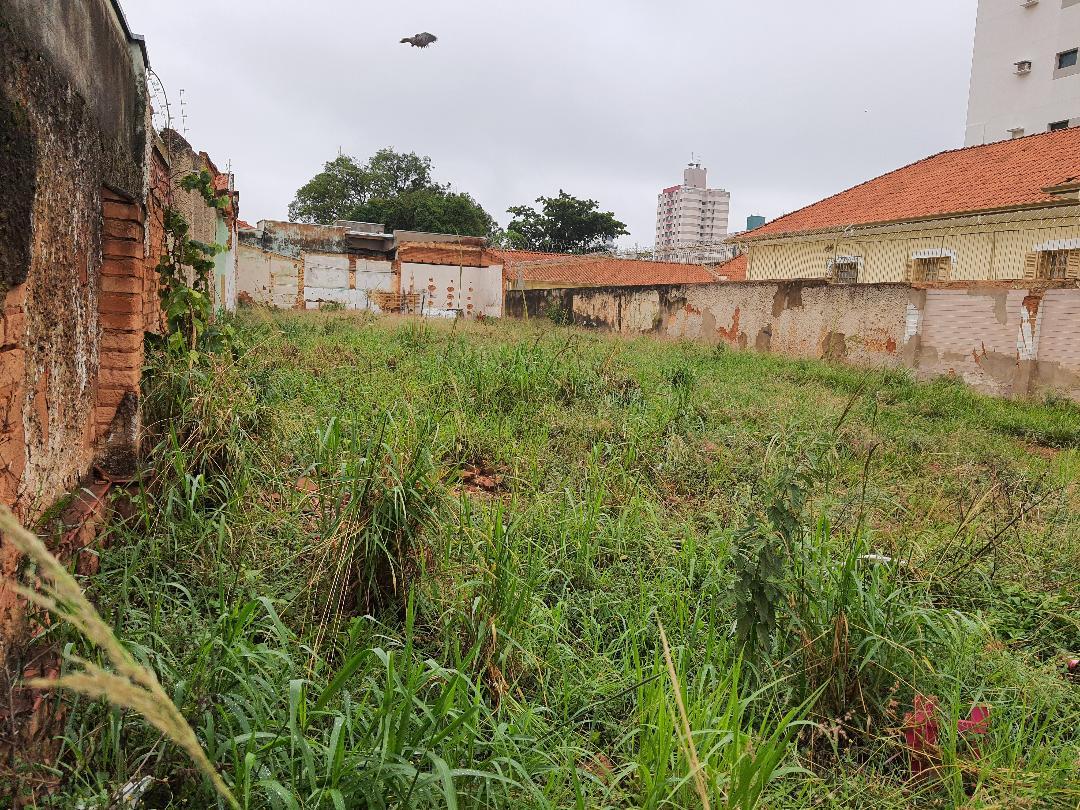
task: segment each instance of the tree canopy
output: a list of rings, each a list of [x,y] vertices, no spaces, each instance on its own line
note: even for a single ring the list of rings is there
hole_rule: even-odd
[[[530,206],[517,206],[507,209],[513,218],[507,229],[507,240],[515,247],[547,252],[588,253],[602,250],[617,237],[629,234],[624,223],[617,220],[612,212],[601,212],[597,201],[579,199],[560,190],[558,197],[540,197],[535,201],[540,204],[540,210]]]
[[[494,231],[496,225],[490,215],[467,193],[453,191],[450,185],[434,182],[431,158],[413,153],[400,153],[388,148],[379,150],[365,163],[361,164],[353,157],[341,155],[325,164],[324,169],[298,190],[288,210],[292,221],[329,224],[337,220],[346,220],[382,223],[390,229],[415,230],[485,237]]]

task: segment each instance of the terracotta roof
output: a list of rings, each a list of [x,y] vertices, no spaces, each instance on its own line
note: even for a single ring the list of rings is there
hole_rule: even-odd
[[[729,281],[745,281],[747,277],[747,255],[743,254],[723,264],[717,266],[713,269],[716,274]]]
[[[515,284],[519,278],[529,284],[551,286],[559,285],[591,287],[606,286],[647,286],[669,284],[695,284],[714,283],[719,277],[701,265],[614,258],[602,255],[579,255],[510,250],[493,251],[502,258],[504,265],[504,279]]]
[[[237,226],[238,230],[253,230],[255,229],[252,225],[247,222],[243,220],[237,220]]]
[[[861,225],[927,218],[941,215],[976,212],[1053,202],[1056,198],[1042,190],[1080,175],[1080,127],[940,153],[889,173],[773,221],[739,237],[750,239]]]

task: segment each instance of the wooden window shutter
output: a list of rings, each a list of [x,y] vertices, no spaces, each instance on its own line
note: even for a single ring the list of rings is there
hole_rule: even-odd
[[[909,258],[905,264],[905,281],[910,284],[915,282],[914,273],[914,269],[915,263],[913,259]]]
[[[1080,249],[1073,249],[1068,252],[1068,255],[1065,275],[1067,279],[1080,279]]]
[[[951,261],[950,257],[942,257],[938,259],[937,266],[937,282],[945,282],[950,280],[950,275]]]
[[[1024,263],[1024,279],[1036,279],[1038,276],[1038,269],[1039,255],[1036,251],[1025,254]]]

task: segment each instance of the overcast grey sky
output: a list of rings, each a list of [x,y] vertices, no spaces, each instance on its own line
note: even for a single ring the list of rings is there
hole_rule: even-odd
[[[631,244],[651,245],[657,192],[678,182],[693,151],[709,169],[709,180],[732,193],[732,229],[740,229],[751,212],[770,219],[920,157],[962,144],[977,0],[575,0],[305,0],[121,0],[134,31],[146,35],[151,63],[168,90],[175,114],[180,88],[185,89],[189,141],[224,167],[229,160],[236,172],[243,219],[283,218],[296,190],[340,150],[364,159],[383,145],[431,156],[439,179],[470,193],[505,226],[507,207],[563,190],[596,200],[629,224]],[[400,38],[428,30],[441,39],[423,52],[398,43]]]

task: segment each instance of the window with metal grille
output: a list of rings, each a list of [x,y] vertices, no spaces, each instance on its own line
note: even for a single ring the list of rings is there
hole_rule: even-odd
[[[1052,250],[1039,252],[1038,278],[1049,280],[1066,280],[1070,254],[1071,250]]]
[[[831,278],[834,283],[841,284],[854,284],[858,282],[858,278],[859,266],[857,261],[837,261],[832,268]]]
[[[925,283],[944,282],[950,280],[952,259],[948,256],[943,257],[929,257],[917,258],[912,261],[912,281],[919,283]]]

